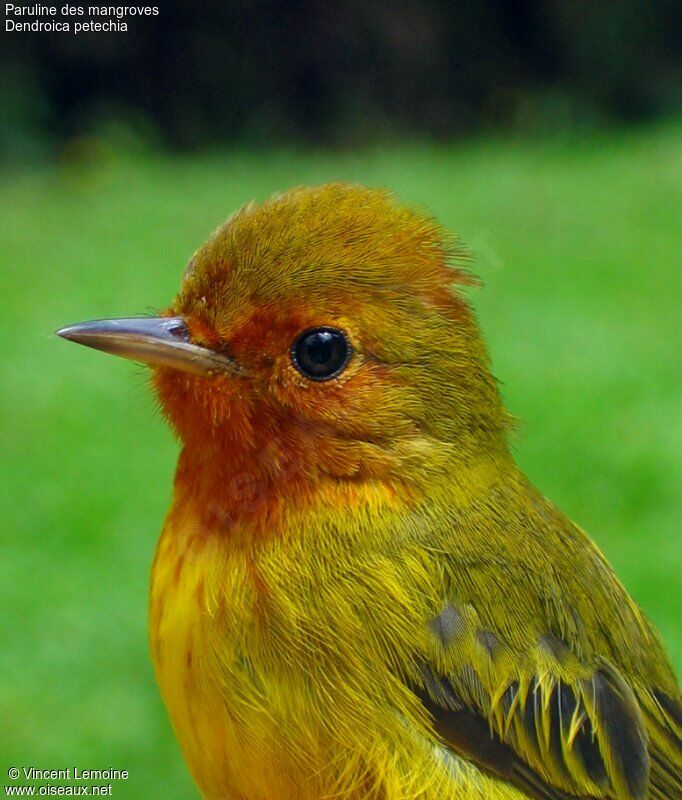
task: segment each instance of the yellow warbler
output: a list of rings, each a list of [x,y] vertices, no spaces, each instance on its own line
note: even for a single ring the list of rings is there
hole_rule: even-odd
[[[60,330],[65,338],[150,364],[161,407],[182,443],[173,501],[154,557],[149,632],[156,675],[183,753],[203,796],[212,800],[365,800],[511,800],[544,799],[673,800],[682,797],[679,692],[659,639],[589,538],[535,489],[516,467],[509,450],[509,423],[473,313],[457,286],[468,279],[458,266],[460,247],[436,222],[401,206],[387,192],[335,184],[296,189],[234,214],[190,260],[177,299],[159,318],[96,321]]]

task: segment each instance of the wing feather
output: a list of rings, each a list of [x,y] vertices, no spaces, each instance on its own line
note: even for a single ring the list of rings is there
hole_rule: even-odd
[[[478,764],[483,769],[514,784],[532,798],[560,800],[591,798],[609,800],[682,800],[680,776],[680,706],[676,699],[629,684],[615,665],[602,658],[583,664],[564,642],[549,635],[539,637],[534,647],[522,652],[510,648],[496,632],[482,629],[474,608],[448,605],[429,624],[432,648],[426,661],[420,665],[420,681],[415,690],[432,716],[437,733],[452,750]]]

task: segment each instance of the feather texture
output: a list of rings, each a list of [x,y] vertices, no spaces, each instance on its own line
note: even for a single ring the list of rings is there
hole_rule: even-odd
[[[510,426],[473,313],[458,286],[466,280],[460,247],[433,220],[400,207],[388,193],[336,184],[312,189],[298,189],[237,213],[192,259],[169,315],[183,317],[193,342],[225,352],[240,366],[238,376],[218,375],[209,380],[158,366],[153,379],[163,409],[183,444],[172,503],[151,572],[150,639],[157,678],[187,762],[205,798],[212,800],[576,800],[681,800],[680,711],[678,686],[657,636],[590,539],[533,488],[514,463],[509,446]],[[348,335],[353,355],[343,373],[327,382],[307,382],[290,360],[292,340],[314,325],[330,325]]]

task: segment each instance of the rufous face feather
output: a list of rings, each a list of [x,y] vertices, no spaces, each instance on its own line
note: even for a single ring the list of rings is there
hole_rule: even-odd
[[[239,373],[216,371],[210,381],[163,367],[157,370],[156,383],[164,410],[184,441],[191,444],[202,424],[207,436],[248,443],[270,419],[296,439],[297,426],[318,439],[380,443],[413,436],[469,440],[473,430],[501,432],[506,424],[494,383],[488,376],[486,355],[470,310],[454,285],[469,280],[462,268],[463,250],[433,220],[401,207],[386,192],[339,184],[296,190],[274,197],[261,206],[249,205],[230,218],[190,260],[180,292],[167,314],[185,319],[192,343],[231,358]],[[300,362],[317,358],[317,375]],[[442,375],[450,376],[444,392]]]

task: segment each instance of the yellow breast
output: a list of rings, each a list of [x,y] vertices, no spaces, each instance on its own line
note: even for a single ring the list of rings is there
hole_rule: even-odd
[[[521,796],[438,747],[408,692],[379,659],[379,644],[370,622],[369,597],[382,597],[395,608],[401,583],[390,565],[377,561],[358,585],[371,584],[373,574],[379,585],[354,590],[355,597],[344,597],[343,581],[329,580],[333,588],[318,586],[302,553],[272,552],[272,558],[256,558],[250,549],[226,547],[224,538],[206,529],[187,505],[174,504],[158,545],[152,572],[150,615],[151,651],[158,682],[187,764],[204,797],[213,800],[313,800],[337,795],[353,800],[408,800],[520,800]],[[419,626],[405,618],[403,631],[394,631],[394,637],[414,636]]]
[[[245,570],[235,563],[230,563],[218,542],[189,516],[176,509],[170,515],[159,542],[152,571],[150,602],[150,639],[152,658],[159,686],[187,764],[203,795],[208,798],[269,797],[263,769],[255,769],[254,754],[263,752],[265,720],[255,707],[254,692],[240,646],[248,618],[245,612],[253,597]],[[228,595],[238,601],[229,607],[223,600]]]

